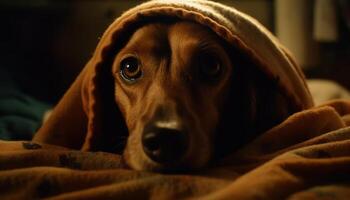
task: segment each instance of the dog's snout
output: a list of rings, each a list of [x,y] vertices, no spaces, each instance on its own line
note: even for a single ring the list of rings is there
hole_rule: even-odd
[[[176,129],[164,128],[152,128],[144,132],[142,138],[142,143],[144,151],[149,158],[156,162],[161,163],[170,163],[178,161],[184,156],[187,150],[188,146],[188,139],[186,134],[182,131]]]

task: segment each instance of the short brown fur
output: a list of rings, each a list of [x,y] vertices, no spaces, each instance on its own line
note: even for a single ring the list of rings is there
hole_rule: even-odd
[[[175,23],[163,23],[146,25],[135,32],[125,46],[117,55],[114,61],[112,70],[115,78],[115,100],[125,120],[129,133],[124,154],[125,159],[128,165],[135,169],[142,170],[163,170],[185,168],[201,168],[214,158],[219,158],[250,140],[256,135],[280,122],[293,112],[293,108],[286,103],[285,97],[278,92],[277,84],[278,80],[272,81],[267,79],[262,72],[241,53],[236,50],[227,48],[218,36],[203,26],[190,22],[179,22]],[[186,129],[189,139],[189,147],[180,162],[175,164],[165,165],[156,162],[149,158],[142,149],[141,136],[146,124],[156,121],[175,121],[178,128]],[[223,73],[215,83],[207,83],[201,79],[198,70],[199,60],[211,53],[223,68]],[[120,75],[120,64],[124,58],[130,56],[137,57],[142,68],[143,76],[133,84],[126,83]]]

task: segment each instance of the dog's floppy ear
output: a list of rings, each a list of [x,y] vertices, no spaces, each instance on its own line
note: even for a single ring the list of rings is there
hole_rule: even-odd
[[[113,61],[114,56],[110,56],[105,59],[105,61],[99,64],[102,66],[97,66],[94,78],[91,79],[91,83],[85,87],[90,90],[88,95],[86,104],[89,109],[87,111],[89,118],[88,130],[83,147],[84,150],[97,151],[103,151],[117,153],[121,153],[124,148],[128,134],[128,131],[124,120],[115,100],[115,85],[114,78],[112,74],[111,66]]]
[[[229,93],[225,103],[218,129],[218,134],[215,136],[216,140],[216,156],[221,157],[231,152],[252,140],[257,136],[281,122],[290,115],[298,110],[288,99],[281,90],[279,86],[278,79],[274,78],[263,72],[259,66],[247,55],[237,49],[230,48],[228,51],[231,59],[232,67],[232,72]]]
[[[79,75],[60,101],[55,107],[47,121],[43,125],[34,136],[33,141],[57,145],[76,149],[80,149],[84,141],[86,134],[88,119],[86,113],[84,112],[81,89],[84,81],[86,78],[88,69],[86,67]]]
[[[105,62],[96,63],[92,58],[85,67],[53,111],[47,122],[40,128],[33,139],[34,141],[63,146],[76,149],[81,149],[89,151],[100,150],[98,151],[118,152],[122,151],[127,132],[124,121],[114,100],[114,83],[110,68],[108,60]]]

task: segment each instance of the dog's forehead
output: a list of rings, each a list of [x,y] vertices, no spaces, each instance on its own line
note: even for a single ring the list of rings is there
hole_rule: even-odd
[[[147,49],[149,50],[158,48],[159,49],[165,50],[165,48],[172,48],[179,45],[186,45],[187,48],[195,47],[204,41],[207,43],[211,41],[217,43],[219,40],[218,36],[213,32],[204,26],[197,23],[185,21],[183,22],[178,22],[169,24],[163,23],[153,23],[143,26],[135,31],[130,39],[127,44],[127,48],[142,49]]]
[[[148,50],[156,48],[166,43],[167,39],[167,34],[168,26],[164,24],[149,24],[138,29],[133,33],[126,46],[127,49],[133,49],[137,50],[141,49],[143,50],[148,49]]]

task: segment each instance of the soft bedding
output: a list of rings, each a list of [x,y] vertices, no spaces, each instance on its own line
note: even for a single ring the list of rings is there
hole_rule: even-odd
[[[162,174],[130,170],[124,165],[120,155],[100,152],[83,152],[60,147],[25,141],[11,142],[0,141],[0,191],[2,199],[36,199],[40,198],[59,199],[203,199],[331,199],[348,199],[350,192],[350,132],[349,123],[350,101],[334,101],[325,105],[295,114],[282,123],[263,134],[251,143],[224,160],[200,171],[178,174]]]
[[[350,101],[341,99],[330,101],[315,107],[302,72],[288,52],[274,37],[257,22],[239,11],[212,2],[199,0],[177,1],[166,1],[158,0],[144,4],[127,12],[110,26],[102,38],[92,58],[52,113],[49,119],[39,131],[33,141],[0,141],[0,193],[2,199],[185,199],[348,199],[350,189]],[[276,126],[263,133],[237,151],[218,161],[213,162],[203,169],[173,174],[163,174],[131,170],[118,153],[105,153],[101,147],[116,148],[111,138],[126,137],[115,130],[107,134],[106,130],[122,120],[111,113],[115,107],[110,99],[106,101],[106,90],[110,97],[108,86],[109,80],[107,75],[110,71],[107,64],[110,50],[118,47],[119,41],[125,41],[127,32],[138,27],[143,19],[157,19],[165,14],[206,25],[231,44],[246,52],[264,71],[268,77],[275,79],[279,87],[298,111]]]

